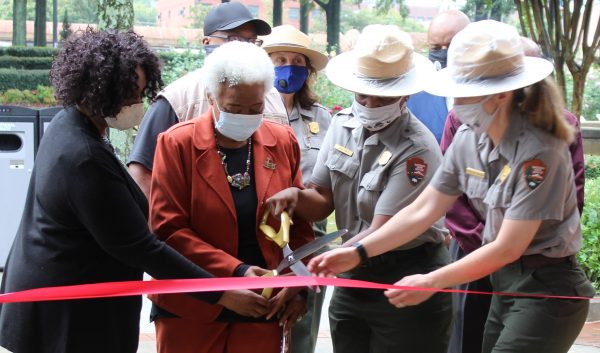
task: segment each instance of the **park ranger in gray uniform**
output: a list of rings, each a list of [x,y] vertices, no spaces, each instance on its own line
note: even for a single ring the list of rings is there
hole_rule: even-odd
[[[450,46],[448,68],[435,73],[430,86],[425,89],[435,95],[456,97],[454,107],[457,116],[465,126],[460,128],[445,155],[444,162],[425,191],[410,205],[397,214],[383,227],[361,241],[363,256],[370,257],[411,241],[425,227],[447,210],[461,193],[465,193],[479,213],[485,216],[484,245],[451,265],[426,274],[404,277],[396,285],[432,288],[446,288],[491,274],[493,291],[511,293],[574,296],[583,298],[572,300],[503,295],[494,295],[486,324],[482,352],[530,353],[535,352],[566,353],[579,333],[585,321],[593,288],[574,257],[581,245],[581,233],[573,173],[567,144],[573,137],[573,131],[564,117],[560,95],[552,78],[548,77],[553,69],[552,64],[542,58],[524,57],[518,32],[514,27],[494,21],[480,21],[469,25],[455,36]],[[360,251],[343,249],[321,255],[310,262],[309,269],[323,275],[331,275],[358,264]],[[388,290],[386,294],[392,304],[407,310],[431,297],[432,291]]]
[[[300,165],[303,185],[309,185],[318,154],[331,121],[331,116],[328,110],[317,102],[317,98],[312,91],[312,85],[318,71],[322,70],[327,64],[328,60],[327,56],[316,50],[310,48],[310,38],[292,25],[281,25],[273,28],[270,35],[263,37],[263,48],[269,55],[275,67],[275,73],[274,86],[279,92],[287,113],[286,121],[291,125],[300,147],[301,153]],[[327,287],[323,286],[319,292],[309,291],[307,299],[307,314],[293,326],[291,344],[292,352],[313,353],[315,348],[318,335],[322,305]],[[316,238],[322,236],[326,233],[327,220],[323,219],[312,223]]]
[[[408,95],[421,91],[425,76],[434,68],[427,59],[414,53],[410,37],[395,26],[372,25],[365,28],[358,39],[355,49],[331,59],[326,70],[327,76],[335,84],[356,94],[351,108],[343,110],[334,117],[318,157],[312,176],[310,188],[302,191],[286,189],[268,201],[276,215],[284,208],[293,208],[296,215],[309,219],[316,219],[334,210],[338,228],[348,228],[351,235],[345,238],[344,246],[350,246],[385,223],[394,214],[414,200],[426,186],[441,162],[442,156],[434,136],[405,106]],[[449,294],[438,294],[428,303],[410,310],[398,310],[389,303],[381,291],[344,288],[336,288],[330,306],[331,333],[335,352],[413,352],[446,353],[451,315],[451,299]],[[426,272],[446,265],[449,261],[449,255],[443,243],[445,232],[440,219],[436,224],[423,230],[413,241],[370,260],[343,277],[391,284],[406,275]]]

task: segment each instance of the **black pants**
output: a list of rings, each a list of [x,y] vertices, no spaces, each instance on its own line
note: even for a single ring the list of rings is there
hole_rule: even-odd
[[[452,316],[451,297],[448,293],[437,293],[427,301],[419,305],[399,309],[391,305],[381,290],[374,290],[336,287],[329,307],[330,323],[334,352],[339,353],[424,353],[446,353]],[[371,259],[366,263],[343,277],[389,284],[395,283],[406,275],[427,273],[449,263],[450,257],[444,244],[426,244],[414,249],[390,252]]]

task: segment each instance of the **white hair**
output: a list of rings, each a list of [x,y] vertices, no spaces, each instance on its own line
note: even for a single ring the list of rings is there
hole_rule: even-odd
[[[204,81],[208,90],[213,96],[217,96],[220,92],[223,83],[231,87],[243,84],[263,84],[265,89],[265,94],[271,90],[273,86],[274,76],[274,68],[271,60],[266,52],[261,48],[253,44],[244,42],[234,41],[223,44],[215,49],[211,54],[206,57],[203,68],[202,67]]]

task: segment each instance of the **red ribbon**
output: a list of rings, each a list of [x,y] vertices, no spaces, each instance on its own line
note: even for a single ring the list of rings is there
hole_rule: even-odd
[[[197,279],[163,280],[112,282],[40,288],[2,294],[0,296],[0,303],[6,303],[44,301],[129,296],[136,295],[220,291],[242,289],[276,288],[285,287],[314,286],[320,285],[354,288],[379,289],[383,290],[392,289],[397,289],[413,291],[427,291],[451,293],[462,293],[486,295],[497,295],[519,297],[589,300],[589,297],[497,292],[489,292],[465,290],[443,289],[402,286],[339,278],[281,276],[283,277],[244,277]]]

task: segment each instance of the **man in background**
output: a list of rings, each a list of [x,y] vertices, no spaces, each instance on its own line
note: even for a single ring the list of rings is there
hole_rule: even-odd
[[[470,23],[469,19],[463,12],[456,10],[449,10],[438,14],[432,20],[428,29],[427,38],[427,42],[429,49],[429,58],[435,65],[437,70],[441,69],[446,67],[447,53],[448,48],[452,39],[456,34]],[[451,108],[453,101],[445,97],[435,96],[423,91],[411,96],[407,104],[412,113],[433,133],[439,143],[441,139],[443,129],[448,112]]]
[[[155,149],[158,135],[177,123],[201,116],[209,107],[206,96],[206,90],[202,75],[202,69],[197,69],[178,79],[163,89],[147,111],[138,131],[128,162],[128,171],[147,197],[149,196],[150,184]],[[213,50],[220,45],[231,41],[240,41],[253,43],[259,46],[263,43],[257,36],[270,34],[271,30],[269,24],[262,20],[253,18],[250,12],[243,4],[236,2],[220,3],[211,9],[206,16],[203,29],[204,37],[202,41],[206,55],[210,55]],[[265,117],[287,123],[287,114],[279,93],[274,89],[266,94],[264,111]]]

